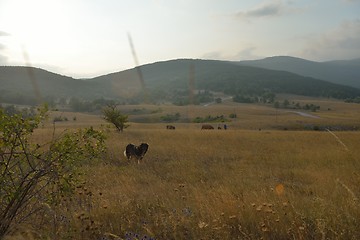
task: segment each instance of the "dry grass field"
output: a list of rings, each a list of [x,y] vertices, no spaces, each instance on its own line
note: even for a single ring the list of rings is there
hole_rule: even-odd
[[[200,130],[201,123],[174,123],[176,130],[165,130],[165,123],[133,123],[121,134],[108,126],[99,116],[74,113],[64,113],[70,120],[55,124],[55,135],[67,129],[90,126],[101,129],[106,133],[108,150],[102,159],[83,166],[83,184],[78,186],[76,196],[70,199],[65,198],[59,207],[63,221],[59,223],[50,222],[33,231],[33,236],[54,239],[333,239],[360,239],[360,131],[299,131],[300,126],[308,125],[329,126],[360,126],[360,105],[348,104],[327,100],[317,100],[323,110],[312,114],[320,118],[305,117],[289,111],[254,105],[227,103],[217,105],[181,107],[167,106],[121,106],[122,110],[129,113],[135,109],[142,109],[143,114],[130,115],[130,119],[154,119],[165,114],[180,113],[182,117],[191,118],[198,116],[237,114],[237,118],[228,123],[229,130]],[[140,164],[127,161],[123,155],[124,148],[129,143],[140,144],[142,141],[150,144],[149,150]],[[44,141],[53,134],[53,125],[49,123],[35,133],[34,141]],[[300,99],[299,101],[316,103],[312,100]],[[76,121],[71,120],[75,115]]]

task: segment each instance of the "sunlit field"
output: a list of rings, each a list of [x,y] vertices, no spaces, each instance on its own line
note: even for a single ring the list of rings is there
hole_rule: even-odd
[[[61,239],[360,239],[360,217],[360,131],[317,131],[303,126],[360,126],[360,105],[318,100],[322,110],[311,114],[319,118],[305,117],[290,111],[255,105],[227,103],[215,105],[178,107],[162,105],[157,106],[139,105],[119,107],[128,114],[137,109],[143,109],[143,114],[129,114],[130,126],[120,134],[99,116],[76,113],[53,112],[50,118],[61,114],[70,120],[53,124],[49,122],[35,132],[32,141],[45,141],[53,136],[75,128],[91,126],[104,131],[107,137],[107,151],[102,158],[82,167],[84,174],[74,197],[65,197],[54,216],[49,208],[49,216],[37,216],[32,220],[42,225],[38,228],[27,226],[19,229],[18,237]],[[165,130],[166,123],[154,123],[160,115],[178,113],[185,119],[191,119],[198,116],[236,114],[237,118],[227,122],[228,130],[201,130],[201,123],[171,122],[177,130]],[[122,153],[128,143],[140,144],[142,141],[149,144],[149,150],[139,165],[136,161],[129,162]],[[146,119],[151,123],[133,123],[134,119]],[[45,218],[61,220],[44,222]],[[218,123],[212,123],[216,129]]]

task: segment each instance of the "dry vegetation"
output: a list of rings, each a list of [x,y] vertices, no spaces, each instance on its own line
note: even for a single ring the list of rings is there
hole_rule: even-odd
[[[320,119],[306,118],[293,113],[252,105],[230,103],[205,107],[140,106],[146,109],[162,109],[160,114],[179,111],[183,116],[199,116],[209,114],[228,114],[236,111],[238,118],[229,124],[230,130],[201,131],[198,124],[175,123],[177,129],[173,131],[165,130],[165,124],[133,124],[121,134],[107,127],[100,117],[77,114],[76,121],[56,123],[56,135],[68,128],[92,125],[106,130],[108,150],[102,160],[84,166],[84,183],[78,186],[76,196],[71,199],[65,198],[60,207],[62,223],[42,223],[42,227],[33,231],[33,238],[48,236],[53,239],[259,239],[360,239],[360,217],[360,150],[358,146],[360,135],[358,131],[337,132],[317,131],[281,131],[273,129],[289,128],[303,124],[346,124],[350,125],[359,124],[360,114],[359,105],[344,104],[325,100],[326,110],[316,113]],[[124,147],[129,143],[147,142],[151,146],[142,163],[128,162],[123,156]],[[52,135],[52,125],[49,124],[35,133],[35,140],[43,139]],[[72,119],[73,113],[65,113]],[[124,106],[130,109],[140,107]]]

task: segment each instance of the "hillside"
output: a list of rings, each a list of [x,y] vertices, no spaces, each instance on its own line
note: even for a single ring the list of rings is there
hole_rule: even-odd
[[[152,102],[166,101],[171,102],[182,101],[189,98],[189,79],[191,79],[195,96],[208,91],[221,92],[232,96],[237,95],[259,96],[265,93],[286,93],[319,97],[330,97],[342,99],[360,97],[360,89],[333,83],[284,71],[272,70],[225,61],[207,60],[180,59],[153,63],[140,66],[147,94],[143,95],[143,90],[140,83],[138,71],[134,68],[85,80],[75,79],[37,68],[21,67],[0,67],[0,101],[5,102],[12,98],[26,97],[35,98],[31,75],[35,79],[40,93],[42,97],[65,98],[75,97],[90,100],[102,98],[109,99],[118,99],[125,102],[141,102],[145,100]],[[305,61],[302,66],[311,70],[313,65]],[[344,62],[331,62],[337,66]],[[202,96],[206,102],[208,96]]]
[[[318,62],[310,61],[303,59],[285,56],[279,56],[275,57],[271,57],[259,60],[241,61],[236,63],[243,66],[251,66],[274,70],[286,71],[294,73],[301,75],[315,78],[339,84],[344,85],[360,88],[360,59],[348,60],[343,60],[323,62]]]
[[[278,71],[246,66],[240,66],[231,62],[224,61],[180,59],[175,60],[160,62],[141,66],[145,84],[149,91],[159,89],[168,93],[176,91],[187,91],[189,85],[190,71],[193,71],[195,89],[218,91],[232,95],[237,94],[260,94],[267,90],[276,93],[289,93],[310,96],[316,96],[340,98],[357,97],[360,93],[360,89],[350,87],[332,83],[283,71]],[[91,81],[106,84],[109,89],[122,83],[130,82],[134,85],[140,86],[140,82],[136,70],[133,69],[92,79]]]
[[[86,98],[92,95],[96,95],[99,84],[87,82],[47,71],[39,68],[15,66],[0,66],[0,87],[1,97],[4,98],[9,95],[20,95],[24,97],[35,97],[35,92],[34,87],[38,89],[38,91],[42,97],[52,96],[57,98],[75,96]],[[34,86],[32,81],[34,78],[36,82]]]

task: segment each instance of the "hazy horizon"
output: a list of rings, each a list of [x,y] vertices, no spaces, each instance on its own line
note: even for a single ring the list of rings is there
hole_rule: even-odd
[[[89,78],[133,68],[137,64],[142,65],[156,62],[183,58],[224,60],[235,61],[260,59],[275,56],[290,56],[318,62],[356,59],[360,57],[360,0],[332,0],[300,1],[286,0],[242,1],[230,0],[221,2],[214,0],[201,0],[194,2],[188,0],[176,1],[154,0],[128,1],[93,1],[11,0],[0,0],[0,65],[23,66],[29,64],[49,71],[76,78]],[[135,61],[127,35],[130,33],[137,57]]]

